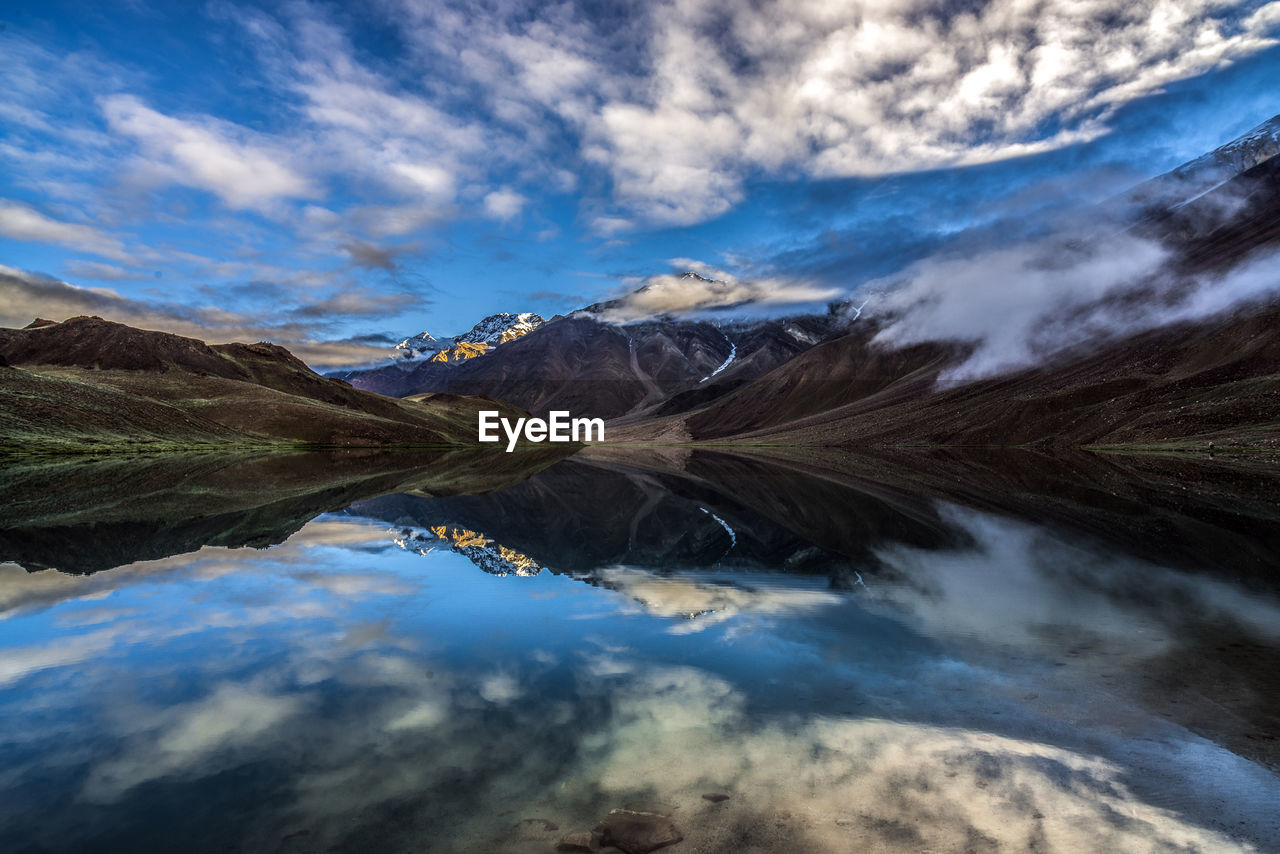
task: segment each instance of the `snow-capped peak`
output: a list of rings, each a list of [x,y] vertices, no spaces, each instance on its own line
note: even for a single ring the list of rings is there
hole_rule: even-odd
[[[1280,153],[1280,115],[1277,115],[1217,149],[1174,170],[1172,174],[1179,176],[1192,175],[1201,170],[1215,167],[1233,174],[1244,172]]]
[[[513,314],[503,312],[488,316],[475,325],[472,329],[456,338],[458,342],[485,343],[493,347],[527,334],[542,324],[544,320],[539,314],[529,312]]]
[[[528,312],[514,314],[502,312],[487,316],[465,333],[450,338],[437,338],[425,331],[399,342],[395,348],[395,357],[401,359],[429,359],[445,362],[461,361],[484,353],[512,340],[522,337],[536,329],[544,323],[544,319],[536,313]]]
[[[1215,149],[1164,174],[1138,185],[1127,194],[1128,201],[1144,206],[1155,204],[1170,206],[1184,205],[1228,182],[1236,176],[1280,154],[1280,114],[1266,121],[1239,137]]]
[[[545,567],[527,555],[496,543],[482,533],[459,527],[441,524],[425,528],[407,527],[394,528],[389,531],[396,545],[407,551],[425,556],[439,547],[464,555],[485,572],[499,576],[533,576],[539,574]]]
[[[397,358],[419,358],[425,355],[433,354],[449,345],[443,344],[428,332],[424,331],[416,335],[402,340],[395,346]]]

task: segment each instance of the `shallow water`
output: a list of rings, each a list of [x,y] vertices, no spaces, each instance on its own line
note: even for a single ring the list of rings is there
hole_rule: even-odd
[[[1019,494],[984,484],[972,467],[954,491],[902,477],[859,482],[789,466],[703,455],[677,471],[569,459],[486,495],[273,482],[276,493],[244,507],[187,472],[177,482],[224,515],[193,515],[168,479],[145,511],[73,501],[51,516],[30,512],[0,539],[0,557],[24,562],[0,564],[0,851],[544,851],[620,807],[669,815],[685,839],[669,851],[1280,851],[1277,701],[1280,696],[1280,614],[1268,474],[1247,473],[1237,494],[1213,480],[1211,507],[1188,500],[1151,473],[1109,468],[1114,507],[1082,495],[1067,475]],[[261,461],[217,469],[220,483],[263,470]],[[60,472],[55,486],[101,471]]]

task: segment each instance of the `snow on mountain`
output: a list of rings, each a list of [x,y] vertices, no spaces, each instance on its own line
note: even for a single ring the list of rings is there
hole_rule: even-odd
[[[1232,174],[1242,173],[1280,153],[1280,114],[1270,119],[1234,140],[1212,151],[1173,170],[1170,174],[1177,177],[1191,176],[1210,171],[1220,171]]]
[[[712,379],[723,371],[735,360],[737,353],[736,343],[732,341],[729,337],[722,332],[726,342],[730,343],[730,351],[725,361],[709,374],[701,379],[698,383],[704,383]]]
[[[1266,121],[1239,137],[1202,156],[1183,164],[1168,172],[1142,183],[1126,194],[1127,202],[1137,204],[1141,209],[1155,206],[1175,208],[1195,200],[1237,176],[1280,154],[1280,114]]]
[[[783,327],[783,331],[799,342],[811,346],[816,345],[821,340],[821,336],[803,328],[794,322],[788,322]]]
[[[460,342],[485,343],[492,347],[523,336],[539,327],[545,320],[536,313],[527,312],[518,314],[500,313],[488,316],[475,325],[470,331],[459,336],[455,340]]]
[[[393,528],[390,532],[396,545],[405,550],[424,556],[438,548],[444,548],[467,557],[478,567],[487,573],[499,576],[515,575],[528,577],[539,574],[545,567],[526,555],[496,543],[481,533],[464,528],[436,525],[427,528],[409,527]]]
[[[396,345],[395,357],[402,360],[431,360],[449,363],[463,361],[483,354],[503,344],[521,337],[535,330],[545,322],[540,315],[530,312],[515,314],[501,312],[484,318],[467,332],[457,336],[446,338],[437,338],[425,331],[403,340]]]
[[[426,358],[435,354],[451,345],[453,339],[447,339],[443,342],[433,336],[426,330],[416,335],[402,340],[395,346],[397,358],[410,359]]]

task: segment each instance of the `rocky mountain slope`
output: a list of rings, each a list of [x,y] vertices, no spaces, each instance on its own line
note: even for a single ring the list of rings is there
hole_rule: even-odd
[[[319,376],[285,349],[267,343],[208,345],[192,338],[138,329],[93,317],[76,317],[60,323],[39,321],[24,329],[0,329],[0,356],[8,365],[0,368],[0,441],[8,451],[68,451],[171,446],[307,444],[349,446],[474,444],[478,408],[499,408],[515,414],[513,407],[446,395],[411,401],[394,400],[354,388],[342,381]]]
[[[1160,212],[1185,205],[1198,199],[1204,194],[1280,154],[1280,116],[1275,116],[1241,136],[1198,158],[1140,184],[1124,195],[1122,201],[1129,206]]]
[[[400,341],[395,348],[395,357],[402,360],[413,360],[426,359],[445,364],[463,361],[489,352],[501,345],[526,335],[535,330],[544,323],[544,319],[536,313],[525,313],[513,314],[503,312],[487,316],[465,333],[451,338],[438,339],[426,331]]]
[[[955,352],[937,346],[888,351],[869,343],[870,333],[835,340],[802,356],[708,408],[677,417],[688,440],[841,447],[901,444],[965,446],[1066,445],[1192,446],[1225,450],[1235,447],[1280,448],[1280,304],[1217,322],[1186,323],[1154,330],[1078,357],[1065,357],[1052,364],[949,388],[936,385],[939,372],[959,359]],[[635,440],[672,427],[653,421],[612,430],[610,440]]]
[[[428,391],[498,398],[539,414],[562,408],[578,416],[616,417],[680,407],[717,397],[811,347],[830,333],[840,320],[835,314],[720,326],[706,321],[660,320],[622,325],[603,321],[597,311],[585,310],[549,321],[535,331],[481,358],[455,364],[426,361],[405,372],[399,365],[343,374],[355,387],[399,397]]]

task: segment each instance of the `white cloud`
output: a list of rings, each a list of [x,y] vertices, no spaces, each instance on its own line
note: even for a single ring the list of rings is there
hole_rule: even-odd
[[[149,278],[146,274],[114,265],[97,262],[79,261],[73,261],[68,264],[67,271],[71,276],[79,278],[89,278],[104,281],[135,281]]]
[[[108,803],[116,800],[129,790],[145,782],[171,775],[204,774],[237,750],[246,748],[302,709],[304,699],[295,695],[278,695],[234,684],[223,684],[204,699],[166,710],[161,716],[164,722],[160,732],[152,733],[146,749],[127,752],[118,758],[95,767],[86,781],[83,796],[91,802]]]
[[[934,340],[976,342],[976,351],[964,365],[952,373],[952,379],[980,376],[1034,364],[1062,346],[1079,342],[1079,337],[1066,335],[1049,342],[1036,336],[1050,320],[1075,316],[1082,306],[1136,282],[1156,270],[1168,255],[1159,245],[1125,236],[1102,244],[1072,245],[1057,241],[1017,245],[966,257],[931,259],[915,264],[897,278],[868,283],[869,292],[888,287],[886,295],[872,299],[867,313],[893,318],[878,339],[899,346]]]
[[[165,115],[140,96],[148,82],[81,55],[63,57],[19,39],[0,77],[13,97],[0,110],[19,130],[4,152],[23,166],[24,186],[68,199],[85,192],[84,175],[115,172],[146,186],[180,185],[208,190],[233,209],[277,212],[285,203],[327,196],[334,199],[329,237],[408,235],[470,210],[504,221],[516,217],[538,193],[587,188],[582,221],[605,237],[640,226],[692,224],[722,215],[743,199],[750,179],[869,175],[979,163],[1057,148],[1104,134],[1116,108],[1168,85],[1268,48],[1280,24],[1280,1],[1257,7],[1232,0],[1044,1],[999,0],[959,10],[934,1],[838,3],[821,0],[674,0],[628,6],[494,4],[479,15],[465,2],[391,0],[379,6],[407,45],[404,53],[368,59],[338,23],[314,5],[289,5],[279,16],[216,4],[214,17],[240,25],[260,60],[253,73],[276,108],[265,128],[253,129],[206,114]],[[69,122],[47,110],[49,102],[70,103],[90,113],[94,94],[110,134],[93,118]],[[115,214],[134,217],[137,209],[116,199]],[[295,219],[310,239],[316,224]],[[100,242],[95,253],[118,251]]]
[[[642,287],[624,295],[602,316],[610,322],[627,323],[665,315],[686,315],[700,312],[749,306],[773,308],[828,301],[842,295],[841,289],[820,286],[805,281],[773,277],[742,280],[727,272],[690,259],[673,259],[673,263],[696,272],[696,277],[685,274],[663,274],[646,278]]]
[[[895,346],[940,340],[971,342],[976,348],[964,363],[948,371],[944,380],[965,380],[1032,366],[1067,348],[1136,333],[1175,322],[1203,319],[1280,293],[1275,255],[1259,258],[1224,275],[1179,276],[1165,266],[1169,253],[1160,245],[1131,236],[1074,235],[1070,238],[1018,244],[966,256],[926,259],[893,278],[870,282],[865,288],[872,293],[866,312],[886,321],[876,340]],[[1151,295],[1137,302],[1121,298],[1142,288]]]
[[[102,655],[113,646],[118,639],[120,633],[110,628],[85,634],[77,635],[64,639],[62,643],[52,646],[9,647],[0,663],[0,687],[6,686],[35,672],[48,669],[66,667]]]
[[[507,673],[492,673],[480,680],[478,692],[483,699],[496,705],[506,705],[520,698],[524,692],[517,680]]]
[[[0,234],[16,240],[56,244],[120,261],[131,260],[122,243],[117,239],[93,226],[66,222],[50,218],[28,206],[14,201],[0,199]]]
[[[430,198],[441,199],[451,199],[455,191],[454,177],[449,171],[437,166],[427,164],[405,163],[390,163],[390,169],[408,180],[415,188]]]
[[[289,164],[287,154],[264,142],[254,141],[248,130],[235,125],[210,119],[184,120],[164,115],[144,105],[138,98],[127,95],[113,95],[101,99],[100,105],[112,131],[134,138],[154,161],[153,166],[157,173],[173,183],[209,190],[235,209],[259,208],[281,199],[312,198],[319,194],[318,190]]]
[[[704,575],[686,572],[676,576],[663,576],[647,570],[620,566],[598,571],[601,583],[632,598],[649,614],[666,617],[689,617],[692,613],[699,616],[673,623],[669,631],[674,634],[690,634],[727,621],[752,617],[793,616],[842,602],[839,595],[821,587],[819,581],[808,586],[789,580],[789,586],[756,585],[746,586],[713,575]]]
[[[631,215],[652,224],[689,224],[718,216],[739,202],[752,175],[836,177],[879,174],[980,163],[1054,149],[1101,136],[1116,108],[1160,88],[1270,47],[1280,20],[1280,2],[1250,12],[1249,3],[1214,0],[1103,0],[1083,6],[1070,0],[1032,4],[1003,0],[961,10],[934,2],[831,3],[824,0],[774,0],[751,4],[728,0],[671,0],[644,5],[602,23],[575,3],[540,9],[534,21],[523,4],[502,5],[480,17],[458,4],[401,0],[408,38],[424,56],[454,68],[453,92],[466,91],[487,105],[495,122],[517,128],[529,148],[556,144],[557,121],[572,133],[559,143],[576,147],[580,171],[597,165],[610,175],[617,211],[600,214],[601,232]]]
[[[487,214],[494,219],[505,221],[518,216],[528,201],[523,195],[506,188],[488,193],[484,198],[484,207]]]
[[[450,709],[445,702],[438,700],[425,700],[411,707],[388,722],[385,726],[386,730],[393,732],[435,727],[448,720]]]
[[[603,98],[590,115],[559,111],[582,128],[584,160],[599,162],[612,173],[617,202],[655,223],[688,224],[719,215],[741,199],[744,180],[755,172],[784,173],[794,170],[820,177],[870,175],[981,163],[1053,149],[1100,136],[1116,108],[1168,85],[1274,45],[1280,3],[1270,3],[1237,25],[1233,21],[1248,5],[1214,0],[1102,1],[1083,7],[1069,0],[1032,4],[1001,0],[961,13],[932,3],[837,4],[807,0],[746,4],[724,0],[682,0],[652,6],[649,48],[653,63],[630,86],[616,83],[609,88],[626,96]]]

